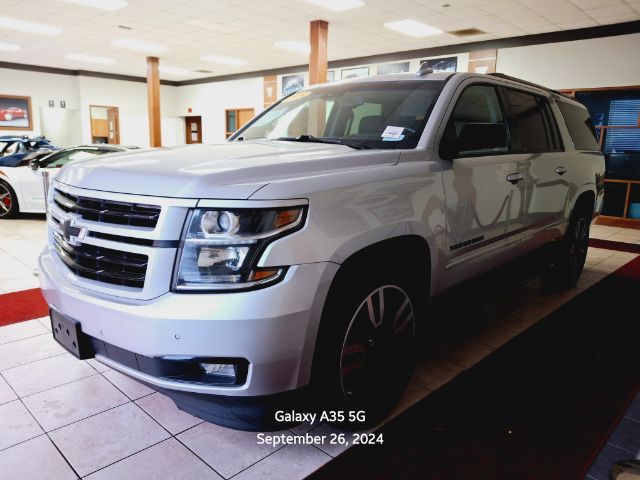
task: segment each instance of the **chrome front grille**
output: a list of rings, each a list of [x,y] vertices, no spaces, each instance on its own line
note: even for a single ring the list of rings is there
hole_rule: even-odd
[[[161,207],[157,205],[149,205],[145,204],[124,202],[73,195],[62,191],[56,188],[54,194],[54,203],[64,212],[77,214],[82,218],[87,220],[110,224],[155,228],[161,213]]]
[[[116,250],[84,243],[76,245],[69,243],[58,233],[54,231],[54,247],[61,259],[75,275],[100,282],[141,289],[144,287],[149,256],[141,254]]]

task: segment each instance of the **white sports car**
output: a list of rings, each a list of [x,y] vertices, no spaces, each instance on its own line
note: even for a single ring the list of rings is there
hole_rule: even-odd
[[[45,157],[35,160],[24,160],[14,167],[0,167],[0,219],[11,217],[20,212],[27,213],[45,213],[44,190],[42,171],[50,171],[50,177],[55,176],[63,166],[70,162],[108,153],[123,152],[139,148],[134,146],[129,146],[102,144],[77,146],[57,151]]]

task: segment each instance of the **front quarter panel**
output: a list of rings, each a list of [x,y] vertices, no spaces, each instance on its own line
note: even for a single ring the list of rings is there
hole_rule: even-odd
[[[342,172],[338,175],[316,179],[298,180],[288,185],[270,184],[255,194],[251,199],[265,199],[279,197],[285,190],[290,197],[306,196],[309,200],[308,220],[302,230],[269,245],[261,257],[259,266],[274,266],[321,262],[327,261],[340,264],[356,252],[372,244],[395,237],[410,235],[418,235],[426,240],[430,246],[432,271],[436,271],[441,260],[437,254],[442,243],[445,225],[441,170],[438,164],[428,160],[430,152],[421,150],[403,152],[400,162],[395,165]],[[402,252],[389,252],[396,255],[400,264],[410,264],[412,259],[403,257]],[[296,193],[289,188],[299,189]]]

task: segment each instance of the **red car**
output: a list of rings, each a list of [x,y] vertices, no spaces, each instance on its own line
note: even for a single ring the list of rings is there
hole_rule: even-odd
[[[6,108],[0,108],[0,120],[10,121],[14,119],[25,118],[27,117],[27,113],[24,109],[17,107],[10,107]]]

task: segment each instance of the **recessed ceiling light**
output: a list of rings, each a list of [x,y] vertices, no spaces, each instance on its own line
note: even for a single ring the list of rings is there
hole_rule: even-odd
[[[200,57],[202,60],[214,63],[233,66],[238,66],[243,65],[248,63],[246,60],[229,57],[211,54]]]
[[[111,45],[132,50],[148,53],[158,54],[167,51],[168,47],[162,45],[149,42],[143,40],[133,39],[119,39],[111,42]]]
[[[407,19],[405,20],[390,22],[384,24],[385,27],[411,36],[418,37],[440,34],[442,31],[436,28],[427,25],[419,21]]]
[[[0,42],[0,49],[1,51],[5,51],[14,52],[20,49],[20,46],[12,44],[4,43]]]
[[[38,23],[30,22],[8,17],[0,16],[0,29],[4,28],[29,33],[44,35],[57,35],[62,33],[63,29],[59,27],[42,24]]]
[[[193,73],[191,70],[180,68],[161,65],[160,64],[159,69],[160,73],[172,75],[183,76],[192,75]]]
[[[64,55],[64,57],[69,60],[88,63],[105,64],[111,64],[115,62],[115,60],[111,58],[105,57],[82,54],[76,53],[72,53]]]
[[[293,41],[280,41],[275,43],[276,47],[292,51],[299,53],[309,54],[311,49],[309,44],[305,42]]]
[[[72,3],[85,6],[99,9],[112,11],[120,9],[128,5],[128,2],[124,0],[64,0],[65,2]]]
[[[305,0],[309,3],[335,11],[343,11],[355,8],[364,6],[366,4],[360,0]]]

